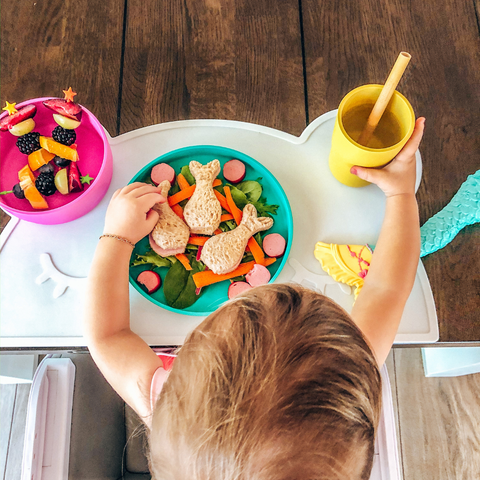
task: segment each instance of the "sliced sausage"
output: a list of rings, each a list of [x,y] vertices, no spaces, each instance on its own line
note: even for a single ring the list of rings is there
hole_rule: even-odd
[[[246,170],[244,163],[236,159],[232,159],[224,164],[223,171],[224,178],[231,183],[239,183],[245,178]]]
[[[283,236],[277,233],[272,233],[274,234],[269,234],[264,237],[263,242],[263,248],[265,253],[270,257],[278,257],[282,255],[285,251],[286,245],[286,241]]]
[[[175,249],[164,249],[159,246],[158,245],[154,240],[151,233],[150,233],[149,238],[149,242],[152,249],[159,255],[163,257],[166,257],[178,254],[179,253],[184,253],[185,249],[184,247],[179,248]]]
[[[247,274],[245,278],[248,283],[253,287],[263,285],[268,283],[271,277],[271,274],[265,266],[259,264],[255,264],[252,270]]]
[[[153,182],[158,186],[163,180],[168,180],[172,186],[175,180],[175,171],[169,164],[161,163],[154,166],[151,171],[151,178]]]
[[[151,270],[147,270],[140,273],[137,278],[137,282],[142,285],[146,288],[149,294],[153,293],[159,289],[161,285],[161,279],[158,273]]]
[[[246,282],[240,281],[238,281],[233,283],[229,286],[228,293],[228,298],[231,299],[244,292],[251,289],[253,287]]]

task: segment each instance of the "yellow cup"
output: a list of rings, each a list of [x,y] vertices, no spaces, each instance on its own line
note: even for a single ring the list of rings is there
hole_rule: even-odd
[[[415,115],[412,107],[406,98],[397,91],[395,91],[367,147],[356,142],[367,122],[368,117],[384,85],[371,84],[358,87],[347,94],[340,103],[332,137],[332,145],[329,158],[329,167],[335,178],[345,185],[353,187],[362,187],[370,184],[350,173],[351,167],[355,165],[367,167],[381,167],[391,161],[403,147],[413,132],[415,124]]]

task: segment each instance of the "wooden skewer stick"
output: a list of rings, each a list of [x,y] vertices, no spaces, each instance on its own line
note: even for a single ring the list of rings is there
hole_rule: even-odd
[[[393,67],[375,104],[368,118],[367,123],[358,140],[359,144],[366,146],[370,140],[372,135],[378,124],[387,106],[390,101],[399,82],[411,58],[411,54],[401,51]]]

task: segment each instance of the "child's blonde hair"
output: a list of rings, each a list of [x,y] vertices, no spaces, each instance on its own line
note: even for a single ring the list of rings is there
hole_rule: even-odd
[[[222,479],[368,479],[372,468],[375,433],[381,410],[381,379],[376,361],[362,334],[345,311],[328,298],[303,287],[277,284],[258,287],[236,298],[205,319],[190,335],[183,346],[155,407],[149,440],[150,452],[150,469],[154,479]]]

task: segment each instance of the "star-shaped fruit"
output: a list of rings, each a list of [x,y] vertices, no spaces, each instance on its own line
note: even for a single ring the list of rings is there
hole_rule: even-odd
[[[16,102],[10,103],[7,100],[6,102],[6,106],[1,109],[4,110],[8,111],[9,115],[13,115],[13,114],[17,113],[17,109],[15,108]]]
[[[72,104],[74,100],[73,97],[78,94],[77,93],[73,91],[71,87],[69,87],[68,90],[63,90],[63,92],[65,95],[64,99],[68,102],[72,102]]]
[[[88,174],[84,176],[81,176],[80,180],[82,184],[88,183],[86,184],[90,185],[91,180],[94,180],[94,178],[90,177]]]

